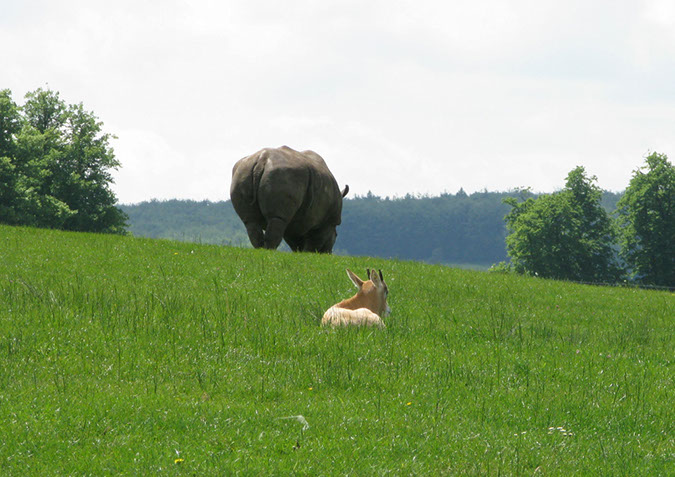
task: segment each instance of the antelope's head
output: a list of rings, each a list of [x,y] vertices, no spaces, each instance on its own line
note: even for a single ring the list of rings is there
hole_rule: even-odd
[[[351,270],[347,269],[347,273],[350,279],[358,289],[357,293],[350,301],[351,309],[366,308],[381,317],[390,314],[391,310],[387,303],[388,291],[387,285],[384,280],[381,270],[378,271],[367,269],[368,280],[364,282],[355,274]]]

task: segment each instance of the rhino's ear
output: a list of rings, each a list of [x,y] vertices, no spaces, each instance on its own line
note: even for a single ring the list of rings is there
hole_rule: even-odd
[[[345,185],[345,187],[342,192],[341,194],[343,198],[346,196],[349,191],[349,186],[347,185]]]
[[[350,270],[351,269],[346,269],[348,276],[355,286],[360,290],[363,285],[363,281]]]

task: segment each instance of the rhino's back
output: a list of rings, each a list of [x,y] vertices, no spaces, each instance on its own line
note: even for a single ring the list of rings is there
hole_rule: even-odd
[[[306,201],[307,191],[310,181],[310,174],[311,165],[308,160],[296,151],[286,147],[276,149],[265,149],[261,151],[259,162],[263,164],[262,171],[257,187],[258,205],[263,215],[267,217],[278,217],[290,222]]]
[[[238,161],[234,166],[231,189],[231,198],[236,211],[241,215],[262,214],[265,218],[278,217],[289,222],[289,232],[299,234],[327,221],[339,224],[342,200],[337,183],[322,157],[312,151],[296,151],[286,146],[278,148],[265,148]]]

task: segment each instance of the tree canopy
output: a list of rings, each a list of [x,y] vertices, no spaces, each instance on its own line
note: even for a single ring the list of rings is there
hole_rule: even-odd
[[[522,203],[512,197],[504,201],[513,208],[505,217],[508,233],[506,240],[507,251],[516,270],[550,278],[597,282],[614,282],[621,276],[621,270],[613,246],[616,235],[610,216],[601,204],[602,192],[595,184],[596,178],[587,176],[584,167],[577,167],[569,173],[564,189],[556,193],[528,199]]]
[[[646,159],[643,167],[635,171],[628,187],[618,204],[618,220],[620,225],[621,247],[622,256],[628,265],[633,278],[647,284],[674,287],[675,283],[675,166],[669,162],[666,154],[652,153]]]
[[[25,104],[19,107],[12,99],[11,90],[0,90],[0,223],[94,232],[125,233],[126,215],[115,205],[117,200],[109,185],[113,182],[111,171],[120,166],[109,143],[113,136],[102,131],[103,123],[91,112],[86,111],[82,104],[67,105],[54,91],[39,89],[27,94]]]

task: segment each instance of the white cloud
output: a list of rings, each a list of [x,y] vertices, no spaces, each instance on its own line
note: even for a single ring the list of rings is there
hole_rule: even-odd
[[[675,33],[672,28],[675,27],[675,4],[669,0],[651,0],[646,2],[646,7],[644,10],[644,18],[651,23],[658,25],[668,30],[671,35],[675,36]]]
[[[675,11],[669,1],[561,2],[517,0],[489,2],[410,0],[360,2],[355,0],[312,2],[308,0],[264,1],[87,2],[72,0],[60,2],[9,2],[0,19],[0,44],[18,46],[0,50],[0,86],[12,89],[16,98],[47,83],[69,102],[82,102],[104,121],[106,130],[120,137],[113,144],[123,167],[116,175],[115,189],[122,202],[171,197],[227,199],[231,167],[236,160],[261,148],[285,144],[300,149],[314,149],[325,158],[341,185],[348,182],[355,194],[403,195],[407,193],[510,188],[527,185],[542,191],[562,186],[566,174],[577,165],[586,165],[604,187],[622,189],[649,149],[675,155],[675,89]]]
[[[117,132],[123,139],[114,145],[115,153],[122,166],[114,175],[115,183],[124,185],[127,189],[127,196],[121,200],[130,203],[140,201],[149,197],[166,199],[171,198],[172,194],[166,195],[167,191],[180,191],[184,185],[180,179],[192,176],[190,163],[187,158],[177,152],[164,137],[151,131],[137,130],[121,130]]]

